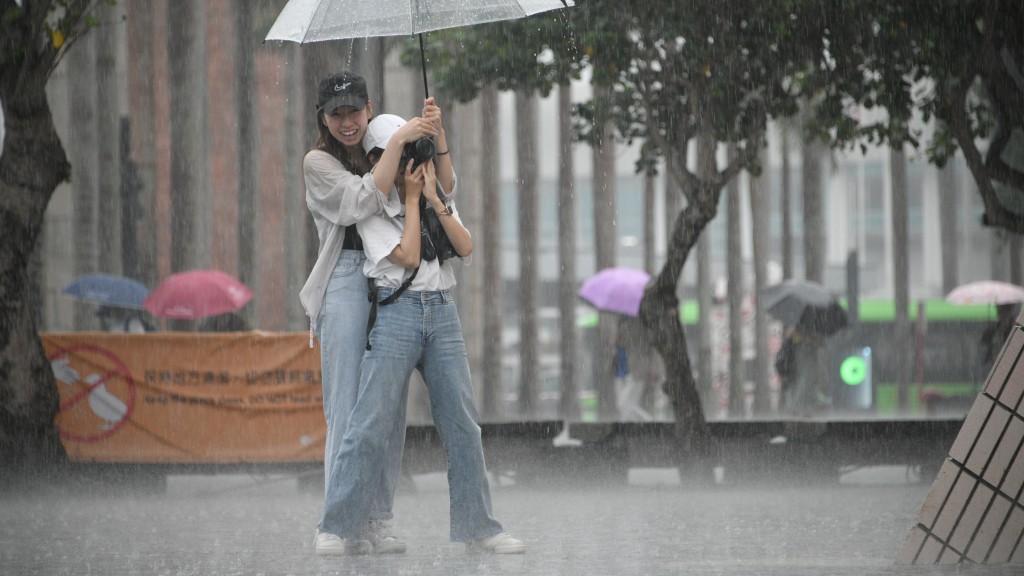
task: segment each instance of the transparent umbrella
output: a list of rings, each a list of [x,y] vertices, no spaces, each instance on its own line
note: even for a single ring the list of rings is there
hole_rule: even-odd
[[[571,0],[419,0],[411,2],[368,0],[289,0],[269,31],[265,40],[290,41],[302,44],[331,40],[419,34],[425,92],[428,97],[425,57],[422,36],[423,32],[526,17],[534,14],[575,5]]]

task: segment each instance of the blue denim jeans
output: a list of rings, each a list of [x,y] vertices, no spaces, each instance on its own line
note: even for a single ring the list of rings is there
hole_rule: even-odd
[[[329,481],[332,469],[337,465],[340,450],[351,412],[356,403],[359,386],[360,365],[366,345],[366,325],[370,307],[367,295],[367,280],[363,273],[364,253],[360,250],[343,250],[330,279],[322,311],[317,325],[320,344],[323,392],[323,404],[327,427],[324,462],[326,491],[325,502],[331,498]],[[396,484],[401,472],[401,464],[405,438],[405,408],[406,400],[404,396],[399,400],[401,417],[395,419],[387,433],[389,450],[384,456],[385,464],[370,494],[370,516],[376,519],[389,520],[392,516],[392,506]]]
[[[427,387],[433,420],[443,442],[448,462],[448,478],[450,497],[450,538],[454,541],[467,541],[501,533],[502,527],[492,516],[490,494],[465,345],[454,300],[448,291],[417,292],[407,291],[392,304],[378,307],[376,322],[370,335],[371,348],[363,358],[359,393],[339,455],[339,463],[328,480],[328,496],[319,529],[346,538],[362,538],[370,511],[369,502],[387,462],[382,457],[392,450],[390,432],[396,420],[404,418],[404,404],[412,371],[419,368]],[[381,288],[378,298],[384,300],[393,290]]]

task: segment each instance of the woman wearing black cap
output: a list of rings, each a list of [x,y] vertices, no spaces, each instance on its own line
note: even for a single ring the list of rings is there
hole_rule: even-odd
[[[310,321],[310,347],[315,332],[320,342],[324,410],[327,426],[325,445],[325,477],[329,477],[347,426],[348,415],[355,403],[359,382],[359,367],[366,341],[366,328],[369,311],[366,279],[362,271],[365,257],[355,224],[362,219],[384,212],[397,213],[401,206],[388,202],[404,144],[426,137],[434,137],[441,150],[447,149],[440,111],[432,98],[425,101],[422,116],[407,123],[381,157],[387,168],[371,174],[361,143],[373,112],[364,78],[347,71],[323,77],[317,91],[316,118],[319,133],[317,144],[304,156],[303,165],[307,204],[316,225],[319,238],[318,258],[299,296]],[[317,554],[332,555],[369,552],[404,553],[406,545],[392,536],[388,525],[396,483],[400,473],[406,422],[397,422],[390,434],[388,464],[372,500],[368,541],[347,542],[334,535],[317,531],[313,546]],[[443,155],[438,162],[438,181],[450,192],[454,179],[450,162]]]

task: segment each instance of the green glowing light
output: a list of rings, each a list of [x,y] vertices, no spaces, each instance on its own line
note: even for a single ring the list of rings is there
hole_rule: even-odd
[[[850,386],[856,386],[861,384],[865,381],[867,374],[867,365],[865,359],[860,356],[850,356],[843,361],[840,367],[840,376],[843,382]]]

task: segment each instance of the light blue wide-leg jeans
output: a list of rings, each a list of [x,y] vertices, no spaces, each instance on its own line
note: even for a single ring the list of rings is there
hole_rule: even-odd
[[[367,280],[363,273],[364,253],[360,250],[343,250],[329,282],[321,315],[317,324],[320,343],[324,410],[327,426],[324,461],[325,483],[325,502],[329,497],[331,472],[338,462],[338,456],[351,412],[356,403],[359,387],[360,366],[366,345],[366,326],[370,307],[367,295]],[[371,495],[370,517],[389,521],[392,517],[392,505],[395,491],[400,474],[405,437],[405,400],[401,399],[401,417],[395,419],[389,432],[389,452],[385,454],[385,465]]]
[[[423,292],[406,291],[392,304],[380,307],[370,338],[372,349],[363,358],[359,393],[339,455],[339,466],[333,470],[328,483],[328,494],[320,529],[346,538],[356,539],[364,536],[374,484],[385,464],[381,456],[387,453],[389,440],[386,433],[404,412],[401,402],[406,396],[411,372],[419,366],[428,388],[433,419],[443,442],[447,456],[450,499],[450,538],[454,541],[468,541],[500,533],[503,527],[492,516],[491,501],[464,340],[454,301],[449,291]],[[392,292],[382,288],[377,298],[384,299]]]

